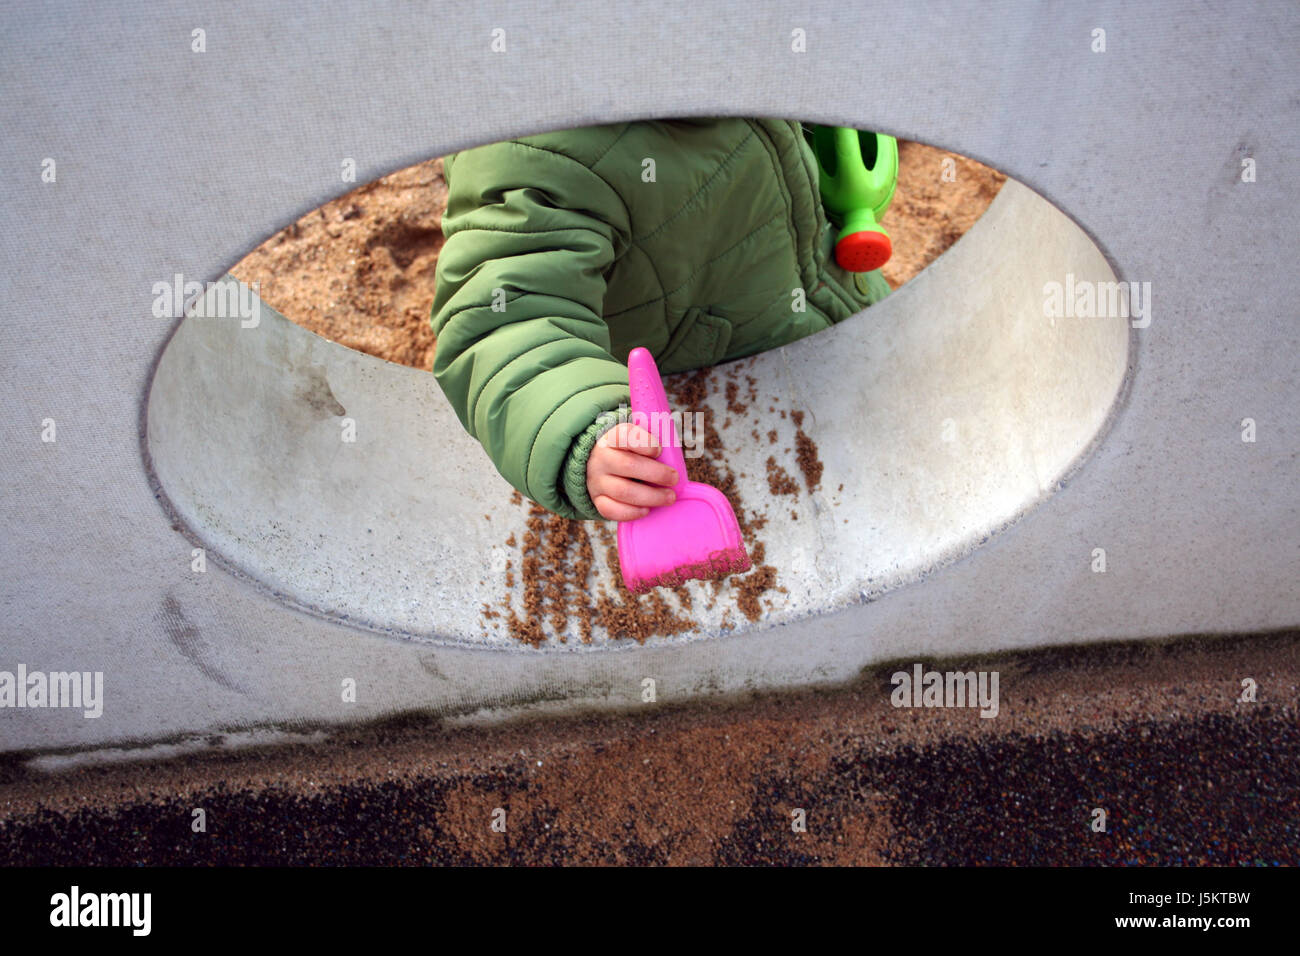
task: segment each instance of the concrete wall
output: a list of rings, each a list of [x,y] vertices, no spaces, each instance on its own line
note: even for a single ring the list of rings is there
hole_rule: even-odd
[[[0,498],[0,669],[103,671],[106,701],[97,720],[69,710],[0,708],[0,749],[80,748],[244,728],[361,720],[408,708],[497,716],[524,708],[636,705],[643,676],[656,677],[661,702],[704,693],[842,679],[880,658],[1221,630],[1252,631],[1300,622],[1296,454],[1296,181],[1300,13],[1294,5],[971,4],[811,5],[795,15],[761,2],[739,14],[713,2],[616,10],[594,3],[417,9],[408,3],[310,12],[294,4],[109,10],[77,4],[9,10],[1,36],[5,232],[0,237],[0,412],[7,484]],[[191,572],[192,537],[212,534],[199,519],[175,521],[146,467],[149,384],[178,319],[152,315],[155,282],[218,279],[244,252],[309,209],[352,188],[338,173],[353,158],[359,183],[431,155],[516,134],[618,119],[708,112],[776,115],[871,128],[948,147],[998,167],[1056,205],[1092,238],[1119,280],[1151,284],[1151,323],[1129,331],[1127,382],[1118,384],[1114,326],[1091,328],[1093,383],[1056,410],[1029,381],[1011,420],[1077,422],[1053,460],[985,474],[1039,475],[1039,486],[980,510],[966,529],[944,516],[924,548],[873,591],[844,573],[823,609],[748,633],[556,655],[440,640],[433,624],[404,638],[373,634],[384,616],[348,623],[346,574],[330,607],[302,589],[270,593],[256,538],[199,574]],[[933,301],[946,315],[918,328],[961,328],[970,308],[962,289],[1015,288],[1016,317],[1056,274],[1019,276],[992,260],[968,262],[959,278],[923,277],[893,308]],[[356,361],[374,396],[412,386],[412,373]],[[1081,435],[1105,432],[1100,444],[1054,495],[1054,474],[1070,474]],[[1014,525],[956,562],[993,523],[1024,512]],[[896,548],[919,517],[903,507],[887,540]],[[818,348],[814,338],[769,361],[796,363]],[[869,476],[871,461],[847,456],[833,467]],[[357,703],[340,702],[341,679],[358,681]],[[793,29],[806,30],[809,53],[790,52]],[[490,52],[493,28],[505,29],[506,53]],[[1091,571],[1093,549],[1106,549],[1107,573]],[[866,382],[846,394],[846,407],[871,395]],[[1255,182],[1242,182],[1242,159],[1255,160]],[[192,30],[204,29],[205,53],[192,50]],[[1242,441],[1243,419],[1254,420],[1254,442]],[[42,181],[45,159],[55,161],[56,181]]]

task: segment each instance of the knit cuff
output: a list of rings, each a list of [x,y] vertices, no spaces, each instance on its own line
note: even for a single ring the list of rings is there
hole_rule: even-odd
[[[590,454],[599,438],[618,423],[618,416],[615,412],[605,411],[590,426],[576,437],[566,457],[562,472],[563,492],[581,519],[602,519],[593,502],[587,489],[587,465]]]

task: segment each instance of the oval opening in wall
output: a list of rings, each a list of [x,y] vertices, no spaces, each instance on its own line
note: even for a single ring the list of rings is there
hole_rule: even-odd
[[[446,198],[438,160],[400,171],[333,201],[261,245],[197,300],[160,357],[148,399],[147,450],[156,480],[175,516],[210,557],[297,607],[375,631],[435,642],[498,648],[595,649],[630,643],[714,639],[871,599],[966,554],[1050,495],[1099,439],[1128,370],[1129,319],[1099,306],[1090,316],[1055,306],[1078,289],[1094,289],[1097,304],[1116,288],[1114,272],[1082,229],[1034,192],[964,158],[915,143],[900,143],[898,188],[880,223],[894,247],[882,273],[893,292],[815,334],[706,369],[667,376],[668,393],[703,442],[687,464],[692,477],[723,488],[739,515],[754,569],[741,575],[633,596],[618,579],[613,521],[570,521],[547,512],[516,494],[463,426],[430,370],[436,346],[429,324]],[[661,221],[634,222],[624,255],[646,255],[659,228],[690,210],[664,204]],[[690,305],[740,326],[734,304],[715,297]],[[231,315],[230,301],[253,303],[248,315]],[[772,244],[752,254],[779,255]]]

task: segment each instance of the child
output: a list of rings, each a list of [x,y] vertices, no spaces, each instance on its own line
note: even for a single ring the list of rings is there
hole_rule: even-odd
[[[438,258],[432,320],[436,343],[433,373],[462,423],[513,487],[552,512],[573,519],[632,520],[671,500],[676,471],[654,460],[659,450],[644,431],[612,414],[629,402],[626,357],[635,346],[647,347],[664,375],[737,359],[793,341],[842,321],[890,292],[880,272],[853,274],[834,262],[835,233],[821,205],[816,161],[799,123],[776,119],[702,118],[619,123],[530,136],[466,150],[443,159],[450,194],[442,225],[446,240]]]

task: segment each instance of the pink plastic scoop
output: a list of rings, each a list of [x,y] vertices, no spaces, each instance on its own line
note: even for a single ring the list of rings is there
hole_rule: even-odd
[[[618,523],[618,554],[625,587],[638,594],[660,586],[672,587],[690,579],[710,579],[749,570],[751,566],[735,513],[725,495],[711,485],[687,480],[685,461],[656,364],[648,350],[640,346],[631,351],[628,359],[632,422],[648,430],[662,449],[656,460],[672,466],[680,476],[673,488],[676,498],[672,504],[652,508],[644,518]]]

